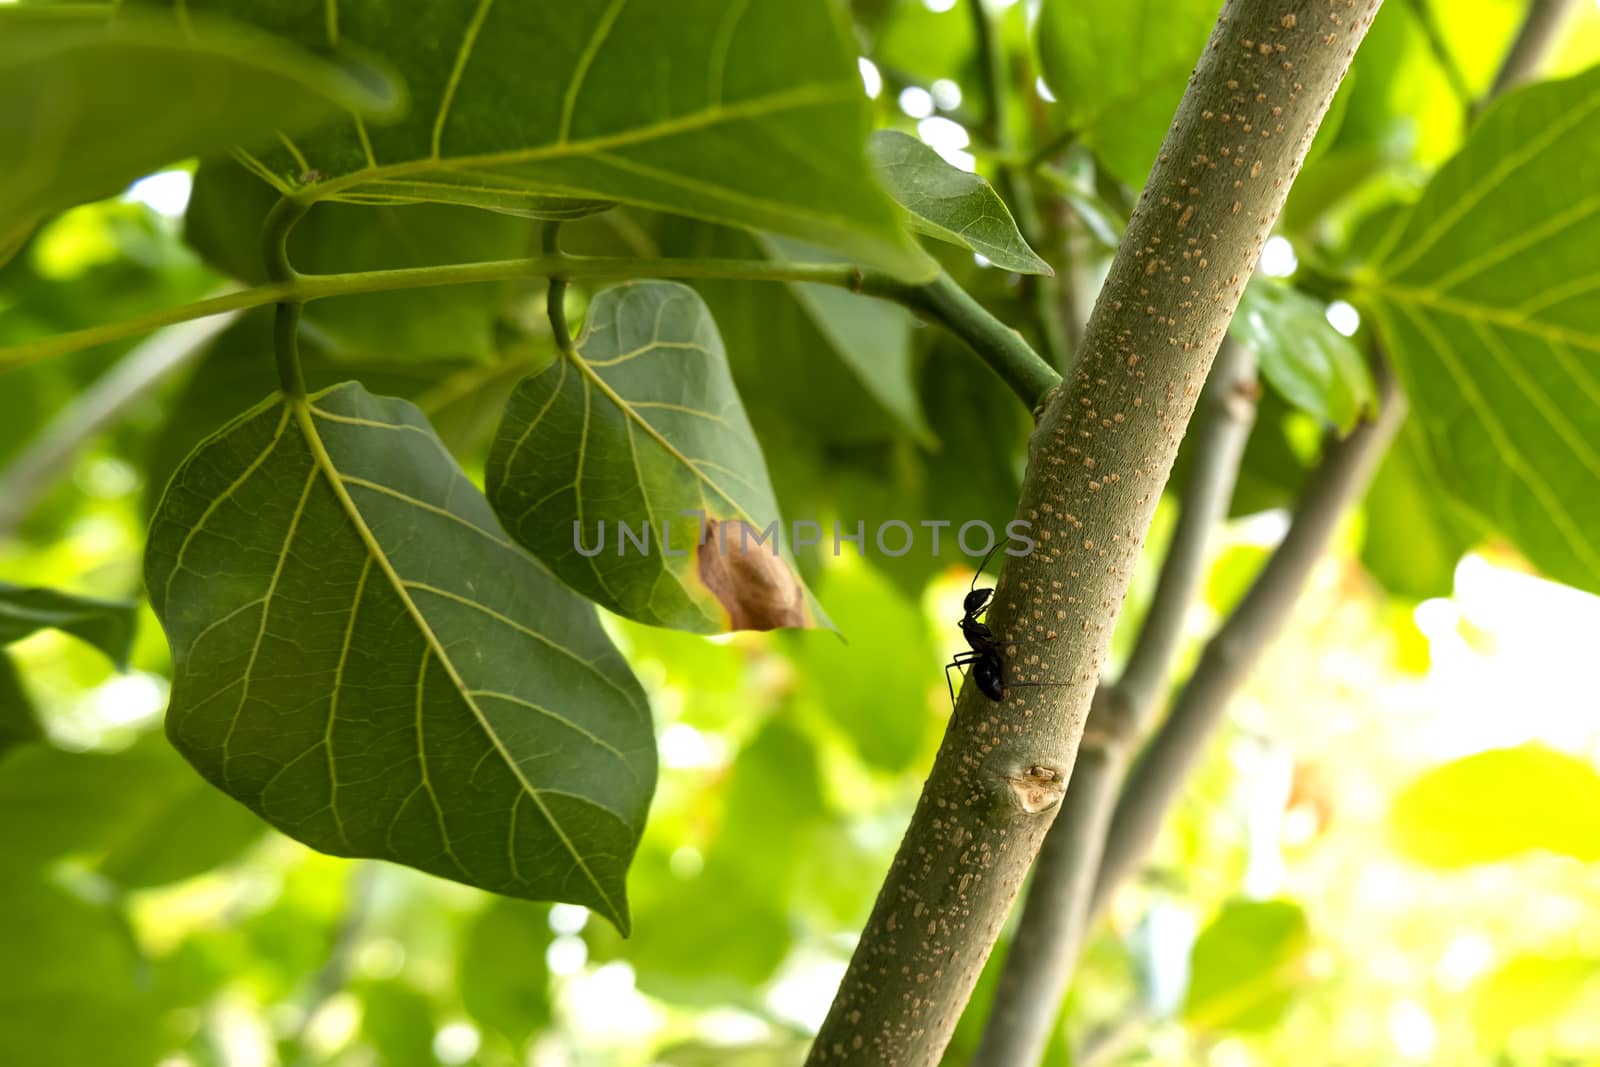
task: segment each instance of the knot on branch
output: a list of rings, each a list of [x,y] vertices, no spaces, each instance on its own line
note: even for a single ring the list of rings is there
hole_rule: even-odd
[[[1013,803],[1022,812],[1028,814],[1038,814],[1058,805],[1064,795],[1066,784],[1065,775],[1054,769],[1035,765],[1018,774],[1005,776],[1003,780],[1008,784]]]

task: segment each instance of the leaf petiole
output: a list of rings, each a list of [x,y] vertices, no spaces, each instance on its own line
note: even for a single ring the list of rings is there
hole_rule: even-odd
[[[533,257],[436,266],[314,275],[292,272],[282,280],[108,324],[0,348],[0,373],[59,355],[145,333],[174,324],[218,314],[276,304],[295,305],[341,295],[562,275],[567,278],[688,280],[707,279],[816,283],[896,302],[944,325],[968,344],[1032,410],[1061,377],[1017,334],[980,306],[944,274],[927,284],[906,283],[884,272],[847,263],[803,263],[737,259],[600,257],[547,254]]]

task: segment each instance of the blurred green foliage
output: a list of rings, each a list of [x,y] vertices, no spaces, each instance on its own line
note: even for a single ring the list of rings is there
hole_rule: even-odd
[[[702,637],[603,618],[651,700],[662,776],[628,881],[635,931],[627,941],[577,907],[510,900],[382,862],[332,859],[284,837],[194,773],[159,732],[172,663],[147,607],[129,641],[148,517],[174,469],[201,441],[275,389],[267,315],[247,316],[70,456],[15,531],[0,531],[0,580],[82,609],[0,633],[0,1062],[24,1064],[726,1064],[762,1067],[799,1062],[900,838],[949,706],[940,673],[975,563],[952,548],[885,557],[870,545],[879,522],[1010,518],[1026,454],[1028,415],[959,344],[896,307],[801,285],[700,281],[783,516],[867,525],[868,559],[824,541],[796,561],[840,632]],[[1385,4],[1292,195],[1281,229],[1299,260],[1251,332],[1267,381],[1232,511],[1187,627],[1186,658],[1258,570],[1321,447],[1323,422],[1348,423],[1367,395],[1357,356],[1389,345],[1421,408],[1196,777],[1142,879],[1118,893],[1087,948],[1048,1063],[1581,1063],[1600,1057],[1599,782],[1590,662],[1600,616],[1592,599],[1533,578],[1527,561],[1592,592],[1594,292],[1563,289],[1560,347],[1497,349],[1471,322],[1516,314],[1591,269],[1597,141],[1593,107],[1600,10],[1580,2],[1544,72],[1552,79],[1490,112],[1472,144],[1453,81],[1485,91],[1527,6],[1519,0],[1425,0],[1459,80],[1444,73],[1410,3]],[[849,140],[870,127],[913,132],[1005,191],[985,102],[966,1],[857,0],[853,29],[770,2],[729,56],[760,93],[820,83],[838,98],[753,142],[688,136],[663,160],[590,160],[538,177],[573,187],[552,199],[527,175],[450,176],[449,204],[324,203],[296,230],[290,253],[301,270],[357,270],[530,253],[530,222],[470,205],[565,217],[574,253],[819,260],[847,251],[919,266]],[[223,284],[261,280],[255,235],[270,186],[208,154],[182,220],[130,198],[73,206],[167,162],[254,135],[255,121],[202,126],[227,110],[203,86],[127,72],[73,104],[122,117],[90,153],[110,176],[10,204],[0,224],[0,345],[24,342],[192,300]],[[1031,27],[1028,4],[994,5],[1011,89],[997,116],[1034,168],[1043,226],[1020,236],[1073,288],[1080,319],[1217,7],[1046,0]],[[553,358],[542,289],[511,283],[334,299],[310,306],[302,342],[312,389],[350,379],[417,404],[474,482],[512,387]],[[343,31],[395,69],[423,118],[369,134],[386,163],[425,143],[450,67],[453,3],[388,42],[378,5],[352,5]],[[128,353],[127,341],[0,373],[0,475]],[[463,84],[459,149],[503,144],[502,118],[573,41],[500,37],[501,81]],[[1409,272],[1372,267],[1461,204],[1451,167],[1469,187],[1525,146],[1527,111],[1567,139]],[[322,11],[232,5],[287,40],[272,55],[360,105],[346,67],[328,60]],[[976,263],[968,250],[929,242],[925,251],[991,310],[1037,343],[1034,281]],[[678,195],[653,172],[663,167],[853,221]],[[1512,490],[1490,424],[1536,444],[1519,469],[1576,515],[1564,531],[1547,499]],[[621,44],[590,76],[648,111],[657,96],[626,80],[660,74]],[[1517,244],[1517,231],[1542,236],[1447,307],[1439,301],[1461,264]],[[1335,341],[1323,313],[1334,298],[1409,319]],[[704,52],[709,2],[667,19],[651,50]],[[972,1054],[1008,934],[1004,933],[947,1060]],[[355,172],[365,166],[357,123],[341,120],[311,136]],[[1426,331],[1451,331],[1477,359],[1457,373],[1431,364]],[[1125,655],[1156,573],[1146,556],[1112,654]],[[312,183],[281,144],[258,161],[280,183]],[[858,101],[846,41],[860,48],[882,90]],[[1481,418],[1438,401],[1454,389],[1486,399]],[[822,249],[705,222],[788,230]],[[236,26],[206,70],[238,63]],[[570,311],[579,319],[601,287],[576,285]],[[265,98],[269,130],[290,102]]]

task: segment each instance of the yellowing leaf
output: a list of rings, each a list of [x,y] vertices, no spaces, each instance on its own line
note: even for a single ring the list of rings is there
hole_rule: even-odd
[[[1460,867],[1509,859],[1530,851],[1547,850],[1589,861],[1600,859],[1600,774],[1589,762],[1536,744],[1475,754],[1427,771],[1396,797],[1389,817],[1393,845],[1412,859],[1438,867]]]

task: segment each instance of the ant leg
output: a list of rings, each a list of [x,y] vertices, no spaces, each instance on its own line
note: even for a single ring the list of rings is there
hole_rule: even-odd
[[[945,665],[946,681],[953,709],[956,701],[954,689],[949,676],[949,670],[956,668],[964,668],[979,659],[981,655],[973,650],[956,654],[950,663]]]

